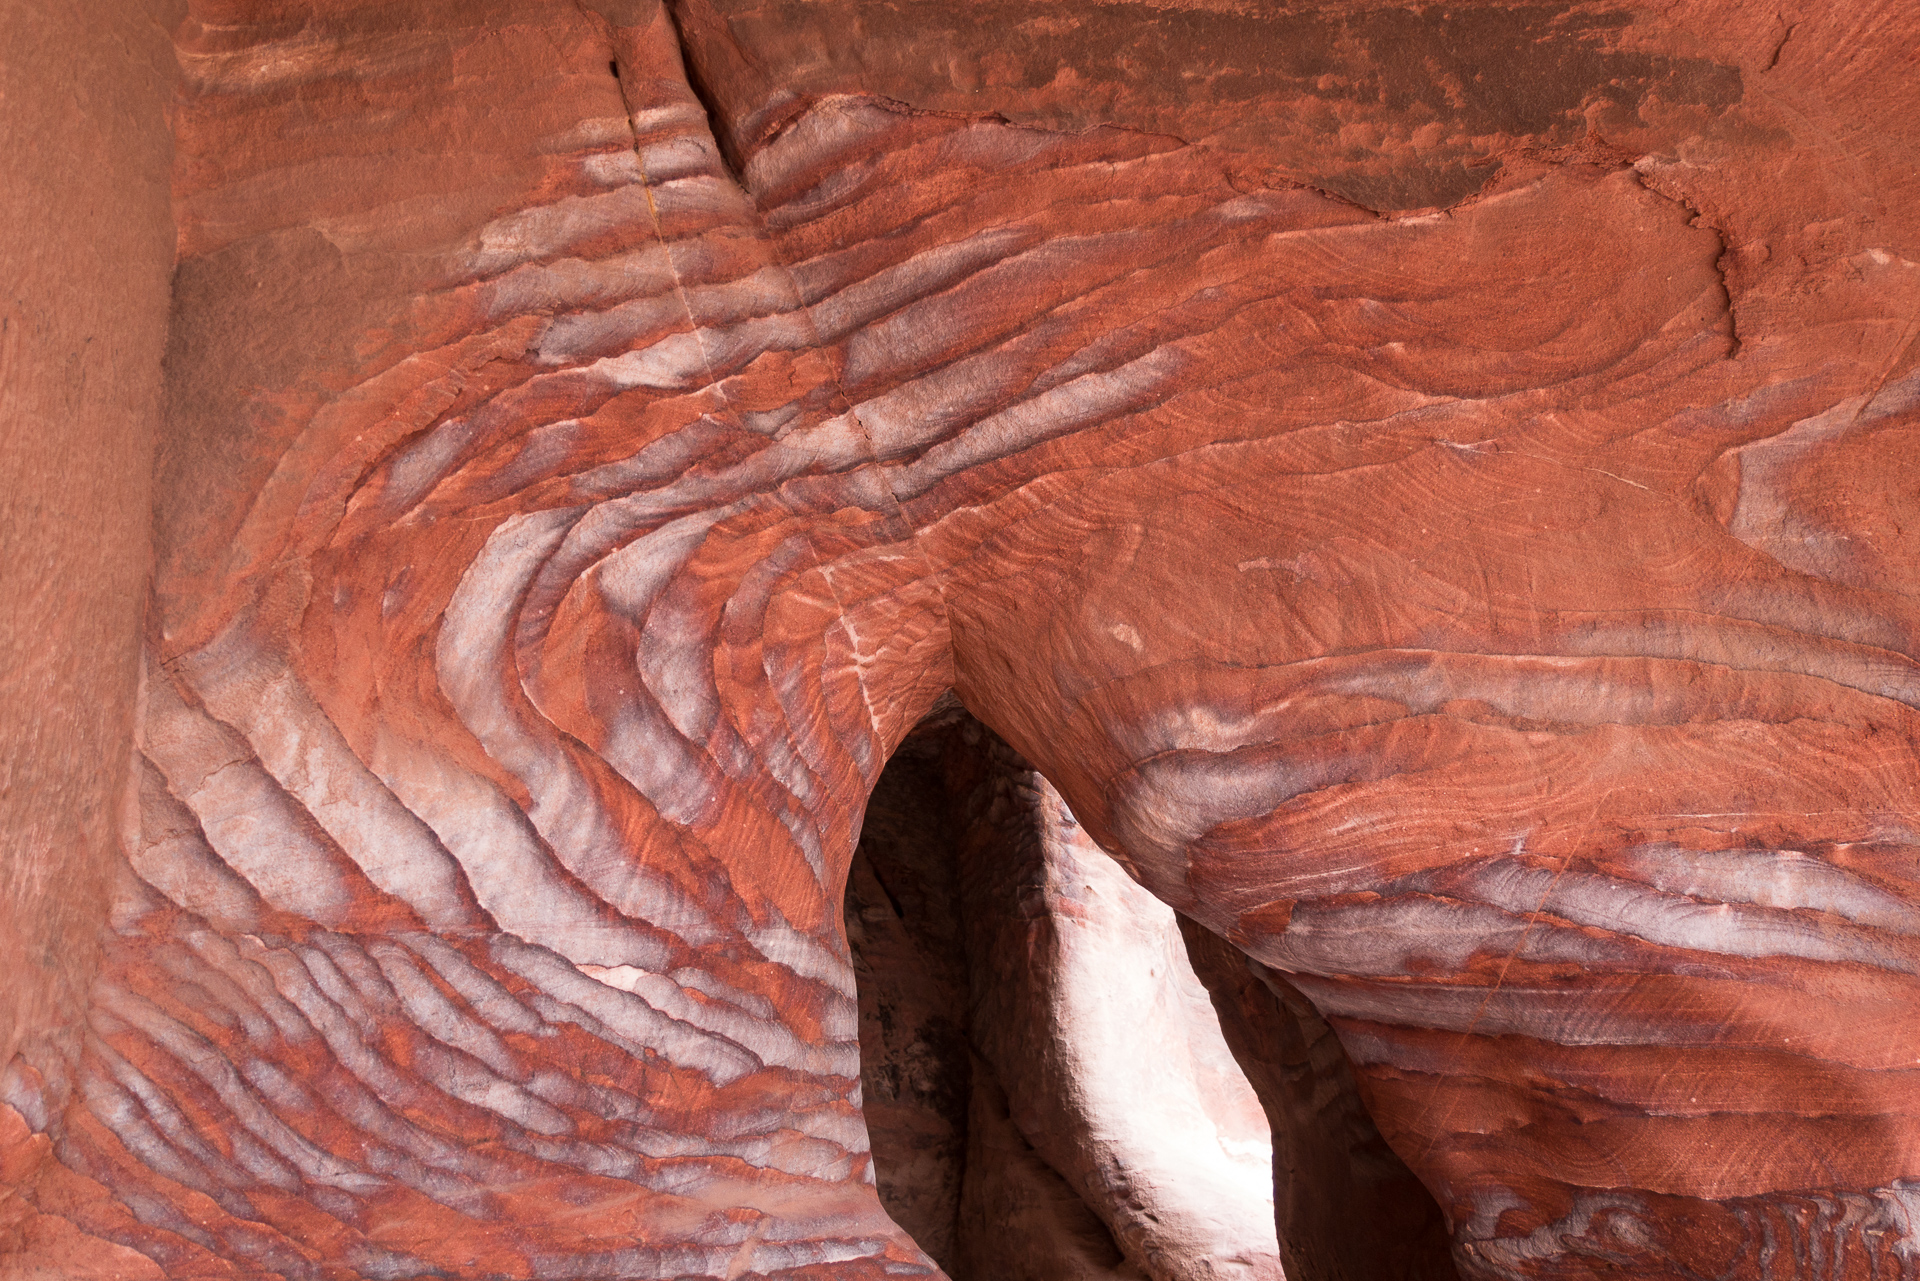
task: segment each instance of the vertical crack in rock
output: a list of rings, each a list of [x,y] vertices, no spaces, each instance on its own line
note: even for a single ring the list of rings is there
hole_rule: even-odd
[[[1797,21],[1787,25],[1785,30],[1772,52],[1763,70],[1772,71],[1777,68],[1785,49],[1800,25]]]
[[[1685,195],[1676,189],[1671,191],[1651,180],[1647,172],[1636,164],[1635,173],[1641,186],[1651,193],[1678,206],[1687,213],[1689,224],[1714,233],[1718,244],[1718,251],[1711,261],[1721,295],[1721,302],[1725,313],[1728,333],[1728,348],[1724,356],[1729,360],[1739,360],[1742,347],[1727,261],[1734,252],[1726,230],[1709,220],[1704,211]]]
[[[634,160],[652,228],[662,252],[693,338],[699,349],[709,385],[724,403],[727,395],[723,380],[717,375],[706,330],[695,313],[679,263],[675,260],[674,245],[668,238],[655,196],[652,177],[648,172],[644,147],[635,105],[629,95],[619,59],[615,56],[609,60],[608,69],[616,84],[629,132]]]
[[[662,0],[661,8],[673,29],[687,88],[706,114],[709,129],[729,177],[743,189],[747,188],[744,178],[744,157],[737,155],[726,115],[695,59],[689,56],[689,43],[686,30],[687,18],[682,12],[684,5],[677,0]]]

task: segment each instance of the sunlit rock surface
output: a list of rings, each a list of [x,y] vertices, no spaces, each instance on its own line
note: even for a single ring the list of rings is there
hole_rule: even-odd
[[[1281,1272],[1274,1234],[1272,1146],[1257,1097],[1231,1057],[1205,989],[1194,976],[1174,914],[1135,884],[1087,839],[1061,798],[1023,760],[1004,758],[974,804],[982,819],[962,861],[974,995],[973,1039],[1012,1101],[1012,1117],[1032,1146],[1098,1213],[1129,1262],[1156,1281],[1278,1281]]]
[[[942,719],[917,732],[897,753],[870,800],[848,888],[848,931],[861,991],[864,1104],[883,1204],[934,1258],[964,1277],[1278,1278],[1272,1143],[1260,1102],[1229,1050],[1208,993],[1195,975],[1174,916],[1086,840],[1059,797],[1031,767],[970,718]]]
[[[1333,1032],[1378,1136],[1433,1195],[1467,1278],[1907,1278],[1920,1266],[1920,640],[1920,252],[1916,14],[1897,0],[1790,11],[1729,1],[1429,7],[941,6],[195,0],[170,25],[178,77],[164,117],[145,24],[79,18],[36,46],[88,55],[10,61],[4,110],[38,146],[6,179],[31,216],[5,232],[32,303],[7,330],[9,669],[7,938],[10,1059],[0,1084],[0,1252],[25,1276],[881,1278],[935,1269],[879,1202],[860,1103],[859,1004],[840,908],[865,799],[894,748],[950,691],[1056,787],[1084,834],[1154,895],[1277,976]],[[1019,1147],[1020,1088],[971,1094],[968,1137],[1005,1155],[1003,1191],[967,1215],[1087,1215],[1124,1240],[1112,1207],[1052,1197]],[[162,118],[172,133],[173,278],[160,356]],[[165,393],[150,491],[143,449]]]

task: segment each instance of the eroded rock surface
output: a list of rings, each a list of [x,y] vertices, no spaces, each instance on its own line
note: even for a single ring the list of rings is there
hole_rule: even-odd
[[[8,1267],[74,1276],[880,1277],[934,1272],[876,1199],[860,1110],[856,989],[838,917],[864,798],[896,745],[950,690],[1052,782],[1093,841],[1160,899],[1284,977],[1336,1034],[1379,1135],[1434,1194],[1472,1279],[1909,1277],[1920,1254],[1920,641],[1913,443],[1920,418],[1916,15],[1895,0],[1790,12],[1721,0],[1606,6],[1092,6],[955,21],[912,6],[197,0],[174,33],[173,281],[143,680],[93,678],[60,646],[138,620],[137,521],[116,525],[113,571],[57,558],[98,590],[48,634],[60,714],[101,699],[53,748],[85,747],[137,707],[115,892],[77,866],[71,900],[8,883],[25,938],[108,929],[83,1021],[36,1029],[1,1081]],[[137,371],[75,407],[115,480],[25,526],[39,539],[141,495],[105,417],[154,404]],[[10,738],[53,766],[48,814],[9,833],[47,847],[121,767],[88,750],[47,756],[36,721]],[[124,352],[152,338],[154,255],[129,266]],[[21,1009],[57,1022],[95,968],[79,953]],[[130,84],[134,37],[99,42],[103,85]],[[47,346],[18,367],[44,404],[66,360]]]

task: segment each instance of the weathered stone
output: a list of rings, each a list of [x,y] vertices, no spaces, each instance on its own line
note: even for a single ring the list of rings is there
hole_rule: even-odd
[[[854,3],[196,0],[174,33],[180,92],[164,117],[146,27],[93,9],[9,23],[51,54],[8,64],[9,247],[49,328],[7,355],[9,620],[7,1041],[5,1266],[30,1275],[876,1277],[934,1268],[876,1197],[859,1101],[858,1005],[840,911],[865,799],[896,746],[950,693],[1020,753],[1142,887],[1277,975],[1332,1029],[1379,1136],[1433,1194],[1468,1277],[1902,1277],[1913,1269],[1920,1162],[1919,609],[1920,234],[1914,14],[1892,0],[1792,13],[1726,1],[1392,9],[1356,0],[1253,13],[1214,3],[977,10]],[[1028,1158],[1101,1207],[1050,1136],[1014,1145],[975,1073],[967,1142],[1005,1155],[997,1194],[960,1198],[955,1240],[1029,1194],[1039,1222],[1072,1217]],[[145,623],[146,451],[162,320],[168,341]],[[171,130],[175,245],[169,313],[156,172]],[[1058,1267],[1116,1267],[1068,1225]],[[117,882],[102,806],[126,774]]]

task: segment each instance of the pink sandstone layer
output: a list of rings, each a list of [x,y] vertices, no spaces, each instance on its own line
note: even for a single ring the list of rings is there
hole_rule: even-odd
[[[1002,6],[194,0],[174,29],[172,101],[138,11],[9,16],[25,50],[6,72],[15,279],[6,331],[8,872],[0,1125],[0,1252],[23,1276],[872,1278],[940,1274],[879,1202],[861,1102],[858,998],[841,905],[866,800],[894,749],[951,694],[1044,776],[1094,846],[1185,919],[1269,1117],[1300,1116],[1248,1040],[1301,1038],[1270,1053],[1352,1083],[1372,1130],[1432,1195],[1469,1279],[1920,1277],[1920,198],[1917,17],[1894,0],[1784,12],[1722,0],[1602,4]],[[1020,1098],[977,1110],[1015,1162]],[[1094,1150],[1073,1139],[1042,1162],[1063,1178]]]

